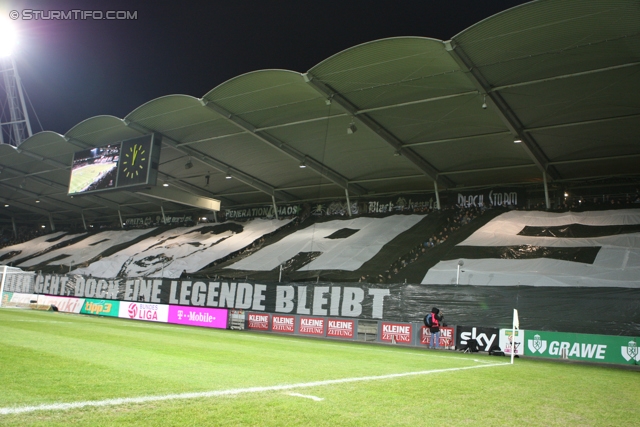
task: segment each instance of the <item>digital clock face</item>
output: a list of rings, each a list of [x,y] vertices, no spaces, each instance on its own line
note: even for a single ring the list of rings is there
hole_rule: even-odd
[[[149,168],[151,158],[150,154],[151,144],[151,139],[145,137],[122,142],[118,179],[118,187],[143,184],[147,182]]]

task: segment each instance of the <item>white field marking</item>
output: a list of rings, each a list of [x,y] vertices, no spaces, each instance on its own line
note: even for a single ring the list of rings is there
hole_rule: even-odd
[[[202,328],[184,327],[179,325],[157,322],[131,321],[133,319],[122,319],[131,322],[123,322],[117,326],[124,326],[142,328],[153,328],[167,326],[171,326],[173,330],[181,330],[191,332],[196,332],[207,333],[225,331],[213,328],[209,329]],[[395,350],[377,348],[366,346],[349,346],[350,342],[343,343],[333,342],[323,342],[317,341],[316,345],[329,347],[346,348],[354,350],[373,351],[378,352],[395,353]],[[461,360],[487,364],[493,364],[493,362],[456,356],[434,355],[429,352],[413,352],[407,351],[402,354],[415,355],[425,357]],[[257,334],[253,335],[246,334],[241,337],[243,339],[252,339],[274,341],[279,341],[288,340],[288,344],[295,343],[306,345],[309,341],[295,340],[291,341],[292,336],[265,336]],[[96,316],[88,316],[85,317],[90,319],[109,322],[113,319]],[[57,322],[58,323],[75,323],[73,322]],[[22,320],[37,322],[36,320]],[[395,347],[398,348],[406,349],[402,347]],[[54,320],[50,323],[56,323]]]
[[[321,342],[319,341],[315,344],[322,346],[342,348],[346,348],[354,350],[359,350],[375,352],[396,353],[396,351],[387,349],[377,348],[373,346],[349,346],[350,343],[362,343],[357,341],[343,343],[329,342]],[[424,357],[450,359],[469,361],[473,361],[479,363],[492,364],[495,362],[485,361],[458,356],[435,355],[430,352],[420,352],[406,351],[401,354],[415,355]],[[290,336],[269,336],[247,335],[242,338],[247,338],[263,340],[273,340],[277,341],[295,338]],[[412,347],[394,347],[397,349],[403,349],[410,350]],[[302,344],[308,343],[308,341],[301,341],[293,341]]]
[[[37,320],[11,320],[11,322],[26,322],[45,323],[61,323],[70,324],[75,322],[58,321]]]
[[[109,399],[97,401],[88,401],[47,404],[34,406],[12,407],[0,408],[0,415],[4,415],[53,410],[65,410],[88,407],[99,407],[172,400],[185,399],[205,398],[274,391],[279,391],[357,382],[381,380],[440,373],[499,366],[511,366],[511,363],[497,363],[489,365],[477,365],[466,367],[449,368],[373,376],[347,378],[292,384],[222,390],[151,396]]]
[[[320,398],[316,396],[299,394],[300,393],[288,393],[289,396],[299,397],[306,398],[316,401],[323,401],[324,399],[325,398]]]

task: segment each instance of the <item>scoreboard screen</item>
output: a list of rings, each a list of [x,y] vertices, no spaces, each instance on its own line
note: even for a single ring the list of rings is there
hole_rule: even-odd
[[[161,143],[161,136],[151,134],[95,148],[74,152],[68,195],[78,195],[120,189],[130,190],[140,187],[156,185]]]

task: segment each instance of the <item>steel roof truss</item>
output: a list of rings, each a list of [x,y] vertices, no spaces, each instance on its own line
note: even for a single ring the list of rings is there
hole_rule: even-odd
[[[380,137],[384,141],[393,147],[398,153],[406,158],[434,181],[438,181],[446,187],[454,187],[455,183],[449,179],[443,176],[439,176],[439,171],[411,149],[407,147],[396,137],[379,123],[368,115],[359,111],[357,107],[335,90],[329,85],[317,79],[311,74],[307,72],[305,80],[322,95],[338,104],[362,124]]]
[[[560,175],[554,167],[549,164],[549,160],[539,147],[533,136],[525,132],[525,128],[515,113],[504,99],[498,91],[492,91],[492,87],[461,47],[456,45],[452,40],[444,43],[446,49],[454,60],[459,64],[462,69],[467,71],[466,74],[470,80],[481,92],[486,94],[498,115],[504,123],[514,135],[521,139],[523,148],[538,167],[541,172],[545,172],[555,180],[561,178]]]
[[[310,157],[308,157],[301,152],[284,142],[266,133],[260,131],[251,124],[239,117],[231,113],[222,107],[210,101],[205,101],[205,105],[216,112],[241,129],[250,133],[262,141],[274,147],[290,157],[305,163],[307,167],[344,189],[348,189],[351,192],[358,195],[366,194],[367,190],[357,185],[349,185],[349,181],[345,177],[334,171],[322,163]]]

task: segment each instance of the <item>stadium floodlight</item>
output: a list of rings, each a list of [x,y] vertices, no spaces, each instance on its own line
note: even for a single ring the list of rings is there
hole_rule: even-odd
[[[0,57],[6,57],[11,55],[17,43],[17,33],[12,21],[5,18],[0,18]]]

